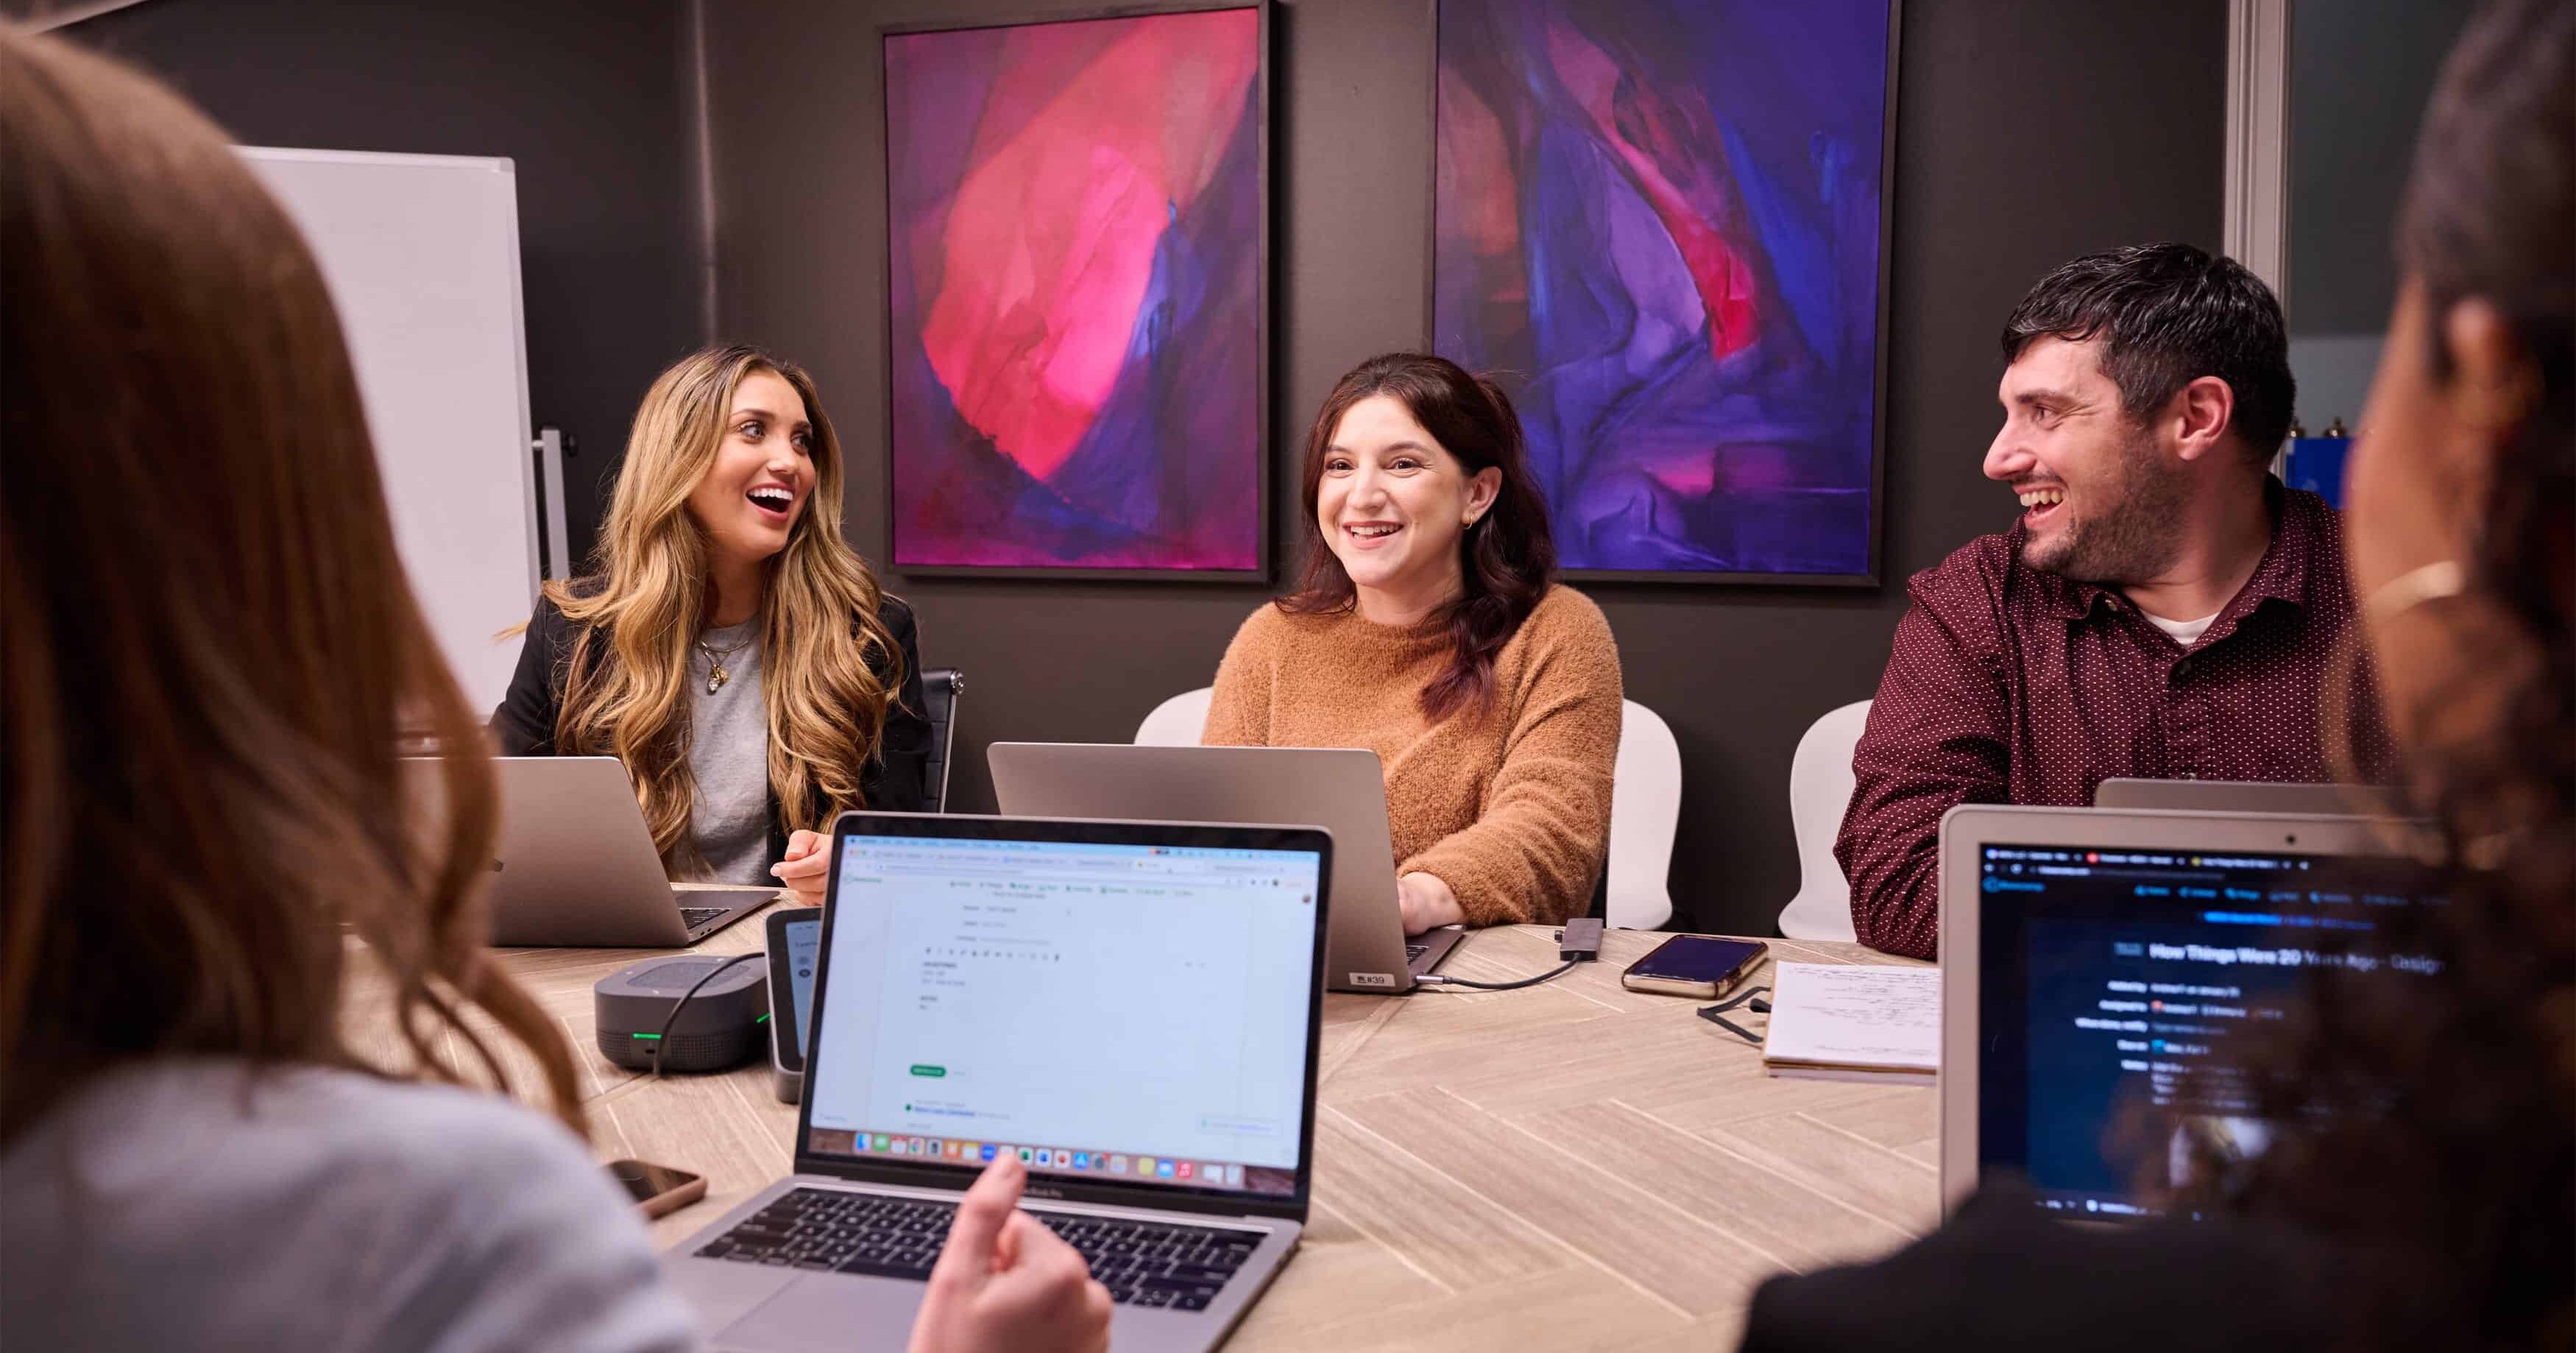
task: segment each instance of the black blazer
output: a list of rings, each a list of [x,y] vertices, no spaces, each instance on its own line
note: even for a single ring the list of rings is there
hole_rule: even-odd
[[[878,748],[863,770],[862,790],[867,808],[912,812],[927,811],[927,767],[932,747],[914,617],[905,603],[890,596],[882,598],[879,616],[901,655],[904,676],[895,702],[888,709]],[[554,733],[578,627],[550,600],[541,596],[528,625],[525,642],[511,685],[489,721],[502,756],[549,756],[557,754]],[[784,859],[787,837],[774,790],[770,797],[770,864]],[[613,661],[613,654],[595,644],[593,661]],[[889,674],[879,665],[880,679]]]

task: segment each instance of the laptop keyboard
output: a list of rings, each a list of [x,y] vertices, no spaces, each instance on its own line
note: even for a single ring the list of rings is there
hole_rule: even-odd
[[[782,1195],[695,1252],[697,1257],[913,1280],[926,1279],[945,1239],[954,1210],[951,1204],[836,1190],[800,1188]],[[1077,1214],[1030,1212],[1078,1251],[1116,1303],[1196,1311],[1205,1309],[1258,1246],[1261,1236],[1253,1232]]]
[[[701,925],[709,923],[726,914],[729,908],[715,907],[681,906],[679,910],[685,927],[692,930]]]

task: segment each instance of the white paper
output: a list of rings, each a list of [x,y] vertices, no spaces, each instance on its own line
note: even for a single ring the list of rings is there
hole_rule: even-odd
[[[1772,973],[1772,1009],[1764,1051],[1765,1061],[1808,1065],[1933,1071],[1938,1069],[1941,1027],[1941,973],[1939,969],[1780,962]]]

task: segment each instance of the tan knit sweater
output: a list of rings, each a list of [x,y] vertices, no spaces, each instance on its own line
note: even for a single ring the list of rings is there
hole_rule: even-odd
[[[1586,910],[1606,856],[1613,769],[1620,734],[1622,685],[1615,640],[1598,607],[1571,588],[1553,587],[1497,656],[1493,712],[1482,716],[1472,707],[1433,725],[1419,711],[1418,692],[1446,665],[1446,637],[1436,625],[1402,628],[1373,624],[1357,615],[1291,616],[1266,603],[1243,623],[1220,665],[1203,740],[1205,744],[1367,748],[1376,752],[1383,764],[1397,873],[1427,872],[1450,885],[1471,925],[1561,920]]]

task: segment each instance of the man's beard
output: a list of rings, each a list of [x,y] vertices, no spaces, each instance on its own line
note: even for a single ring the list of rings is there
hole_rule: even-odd
[[[2027,567],[2084,582],[2116,587],[2147,582],[2161,575],[2172,565],[2181,548],[2179,526],[2188,494],[2182,475],[2164,462],[2149,433],[2141,428],[2124,440],[2117,455],[2114,481],[2084,494],[2087,501],[2099,504],[2087,517],[2070,521],[2050,540],[2026,539],[2021,558]]]

